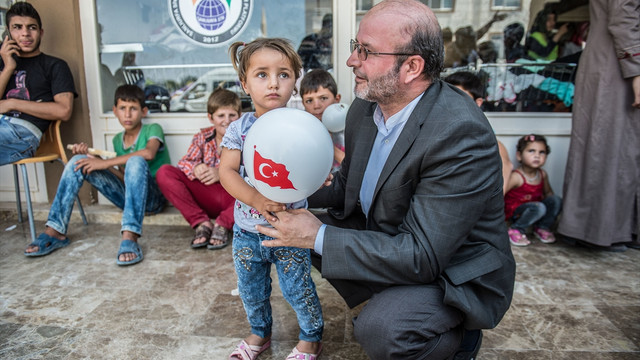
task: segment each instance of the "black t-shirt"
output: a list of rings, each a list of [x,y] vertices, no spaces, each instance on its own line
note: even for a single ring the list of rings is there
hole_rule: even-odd
[[[2,99],[13,98],[41,102],[53,102],[55,95],[65,92],[72,92],[76,98],[77,96],[71,72],[66,62],[61,59],[41,53],[35,57],[25,58],[17,58],[17,66],[6,87],[5,92],[2,96]],[[31,115],[14,111],[9,111],[5,115],[26,120],[34,124],[44,133],[51,121],[41,119]],[[4,63],[0,58],[0,70],[4,68]]]

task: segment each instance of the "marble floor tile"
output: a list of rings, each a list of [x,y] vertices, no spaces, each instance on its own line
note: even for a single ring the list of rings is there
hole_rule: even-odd
[[[14,230],[2,231],[17,223],[15,217],[1,213],[0,218],[0,359],[226,359],[237,343],[250,332],[240,298],[231,292],[236,288],[236,277],[231,256],[231,246],[215,251],[189,248],[193,231],[185,224],[164,226],[161,214],[156,216],[151,224],[145,224],[140,242],[145,255],[144,261],[132,267],[118,267],[115,263],[119,242],[119,224],[110,223],[72,224],[69,233],[72,244],[45,257],[29,259],[22,254],[30,238],[28,223],[18,224]],[[486,330],[478,359],[539,360],[565,360],[582,359],[627,360],[640,358],[640,251],[630,250],[624,253],[605,253],[558,243],[546,244],[534,241],[530,247],[513,249],[517,264],[517,275],[512,305],[496,329]],[[325,323],[323,360],[363,360],[368,358],[353,336],[352,318],[357,315],[362,306],[350,310],[332,286],[315,269],[312,274],[320,297]],[[272,347],[259,356],[261,360],[283,360],[296,343],[298,328],[295,314],[280,292],[276,274],[272,271],[273,291],[271,299],[274,323]],[[45,223],[37,220],[36,227],[41,230]],[[100,219],[100,214],[92,213],[92,219]]]

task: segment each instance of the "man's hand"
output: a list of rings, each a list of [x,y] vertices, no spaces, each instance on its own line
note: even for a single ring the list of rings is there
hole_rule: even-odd
[[[640,109],[640,76],[635,76],[632,81],[632,85],[634,93],[634,100],[632,104],[632,106],[638,109]]]
[[[16,68],[17,64],[15,58],[11,55],[19,55],[20,48],[15,40],[11,40],[7,35],[2,40],[2,44],[0,47],[0,55],[5,65],[5,69],[9,69],[12,72]]]
[[[314,249],[315,238],[322,223],[315,216],[305,209],[297,209],[295,210],[289,210],[276,213],[277,218],[265,217],[269,223],[274,227],[272,228],[258,225],[257,230],[263,234],[275,238],[274,240],[263,241],[262,245],[269,247],[285,246],[290,247],[305,248]]]

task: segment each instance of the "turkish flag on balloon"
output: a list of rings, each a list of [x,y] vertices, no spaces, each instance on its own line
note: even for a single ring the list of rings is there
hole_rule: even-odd
[[[254,165],[254,173],[255,179],[263,182],[272,187],[278,187],[282,189],[296,189],[289,179],[289,172],[284,164],[279,164],[269,159],[263,158],[254,146],[254,157],[253,161]]]

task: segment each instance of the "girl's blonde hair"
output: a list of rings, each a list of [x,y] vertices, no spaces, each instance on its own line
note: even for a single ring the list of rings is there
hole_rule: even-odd
[[[302,62],[299,56],[291,44],[289,40],[282,38],[257,38],[249,43],[239,42],[234,42],[229,48],[229,54],[231,58],[232,65],[238,74],[239,80],[244,83],[247,77],[247,72],[251,56],[257,51],[264,48],[268,48],[276,51],[284,55],[289,61],[295,76],[296,82],[300,76],[302,66]],[[297,87],[293,89],[295,94],[298,92]]]

